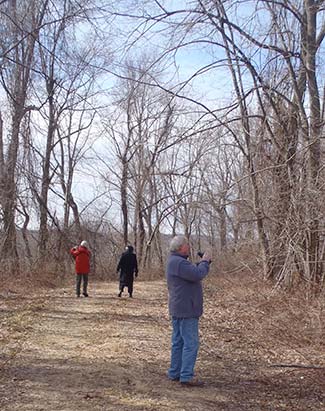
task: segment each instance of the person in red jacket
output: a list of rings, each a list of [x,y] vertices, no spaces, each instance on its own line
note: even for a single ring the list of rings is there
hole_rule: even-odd
[[[90,256],[91,254],[89,250],[87,241],[82,241],[79,247],[74,247],[70,250],[70,254],[74,257],[75,261],[76,281],[76,291],[77,297],[81,297],[80,296],[81,281],[83,281],[83,293],[84,297],[88,297],[87,289],[88,285],[88,276],[90,269]]]

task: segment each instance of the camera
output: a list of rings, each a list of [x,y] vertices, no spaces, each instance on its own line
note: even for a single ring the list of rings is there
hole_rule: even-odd
[[[197,255],[201,258],[203,257],[204,253],[204,252],[199,251],[198,253],[197,251]],[[207,261],[209,262],[210,265],[212,261],[212,260]]]

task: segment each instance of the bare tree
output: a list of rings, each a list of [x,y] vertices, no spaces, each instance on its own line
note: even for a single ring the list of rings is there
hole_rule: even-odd
[[[1,254],[3,261],[11,264],[11,268],[16,270],[19,269],[18,260],[18,254],[16,246],[16,229],[15,225],[16,205],[16,183],[17,179],[16,170],[19,144],[20,126],[23,118],[31,108],[28,105],[28,94],[34,57],[35,46],[47,6],[48,1],[34,2],[19,2],[14,1],[2,4],[0,12],[8,30],[10,42],[7,46],[2,46],[7,61],[10,62],[5,69],[1,67],[1,84],[6,93],[11,109],[11,123],[8,140],[8,147],[3,159],[4,166],[1,185],[3,190],[1,195],[3,215],[3,225],[4,237]]]
[[[170,92],[180,98],[195,101],[200,108],[216,127],[225,127],[234,143],[241,152],[246,162],[246,174],[250,181],[254,217],[261,251],[264,277],[270,276],[279,281],[295,269],[302,272],[303,277],[316,284],[322,281],[319,223],[321,206],[319,202],[315,203],[315,196],[320,199],[321,142],[324,120],[320,101],[322,80],[317,60],[324,37],[325,29],[323,22],[316,22],[323,8],[319,1],[301,1],[296,4],[260,1],[258,7],[248,7],[249,18],[255,25],[246,25],[248,16],[241,16],[241,8],[245,3],[236,5],[231,1],[199,1],[187,3],[182,8],[169,10],[156,3],[147,15],[143,17],[143,21],[151,20],[152,33],[163,22],[171,36],[171,41],[164,54],[177,58],[177,52],[183,48],[204,45],[211,51],[211,60],[192,74],[188,79]],[[217,110],[209,108],[209,104],[199,99],[192,99],[184,93],[185,87],[200,76],[225,69],[222,62],[226,62],[231,75],[235,99],[232,103]],[[275,209],[270,202],[270,196],[277,192],[265,189],[265,185],[272,181],[269,187],[277,187],[278,195]],[[297,174],[297,170],[302,164],[303,172]],[[165,88],[160,82],[158,87]],[[255,26],[261,30],[253,30]]]

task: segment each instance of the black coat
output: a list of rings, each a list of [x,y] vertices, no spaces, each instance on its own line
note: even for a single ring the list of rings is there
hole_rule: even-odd
[[[138,270],[137,259],[135,254],[128,251],[126,251],[121,255],[120,260],[117,267],[117,272],[121,271],[120,272],[120,285],[127,286],[133,284],[134,274],[138,275]]]

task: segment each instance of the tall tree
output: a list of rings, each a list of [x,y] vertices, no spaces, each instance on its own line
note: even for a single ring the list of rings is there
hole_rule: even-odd
[[[4,239],[2,244],[1,257],[4,263],[10,265],[11,269],[18,269],[18,254],[16,244],[16,229],[15,222],[17,197],[16,193],[17,175],[17,165],[21,120],[31,108],[28,104],[28,95],[34,58],[35,46],[44,17],[48,1],[14,1],[0,4],[0,12],[7,31],[6,43],[1,45],[7,64],[1,67],[1,83],[10,104],[11,122],[8,140],[7,150],[3,157],[2,192],[1,198],[2,202]]]

